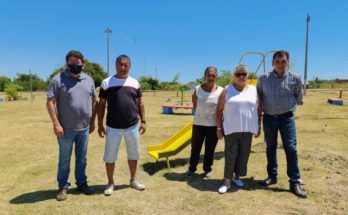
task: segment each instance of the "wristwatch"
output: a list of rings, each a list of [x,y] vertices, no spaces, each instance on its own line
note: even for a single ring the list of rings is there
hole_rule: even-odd
[[[142,123],[146,124],[146,121],[145,120],[141,120],[141,124]]]

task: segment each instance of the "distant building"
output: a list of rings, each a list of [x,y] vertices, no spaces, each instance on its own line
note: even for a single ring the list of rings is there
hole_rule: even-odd
[[[336,83],[348,83],[348,77],[339,77],[337,78],[336,79]]]

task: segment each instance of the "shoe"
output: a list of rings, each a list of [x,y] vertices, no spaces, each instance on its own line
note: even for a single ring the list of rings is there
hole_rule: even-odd
[[[131,187],[137,190],[141,191],[145,189],[145,186],[137,181],[135,180],[134,180],[130,182],[130,187]]]
[[[114,190],[114,184],[108,184],[105,189],[104,191],[104,195],[107,196],[113,195],[112,194]]]
[[[207,172],[204,177],[206,179],[211,179],[213,176],[212,172]]]
[[[94,194],[94,191],[88,186],[87,182],[83,184],[77,186],[77,191],[84,193],[86,195],[90,195]]]
[[[290,191],[296,195],[297,196],[303,198],[307,198],[307,193],[302,189],[300,184],[290,184]]]
[[[231,187],[231,185],[225,185],[225,184],[221,186],[218,190],[219,193],[222,194],[226,193]]]
[[[67,199],[67,189],[65,188],[60,188],[57,195],[56,196],[56,200],[59,201],[63,201]]]
[[[189,170],[183,174],[185,175],[183,176],[187,177],[191,177],[194,173],[194,172]]]
[[[273,184],[276,184],[277,183],[277,179],[272,179],[268,177],[268,178],[264,180],[259,182],[260,185],[265,186],[269,186]]]
[[[244,183],[239,179],[232,179],[232,180],[237,187],[243,187],[244,185]]]

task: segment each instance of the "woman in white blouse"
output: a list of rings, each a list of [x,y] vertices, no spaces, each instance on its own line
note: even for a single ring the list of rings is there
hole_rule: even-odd
[[[216,85],[217,71],[215,67],[210,66],[205,69],[204,76],[204,83],[200,85],[196,86],[194,93],[192,97],[193,108],[195,109],[195,113],[192,133],[191,148],[190,164],[189,169],[185,174],[186,178],[190,176],[196,171],[196,167],[199,161],[201,149],[204,141],[205,143],[205,151],[203,165],[203,169],[205,173],[205,177],[209,178],[213,175],[211,174],[214,156],[215,149],[218,141],[217,135],[216,116],[216,108],[219,96],[223,89],[222,87]]]
[[[250,153],[253,133],[257,138],[260,134],[261,111],[260,107],[256,87],[246,84],[248,73],[248,68],[244,65],[240,65],[235,68],[233,75],[234,75],[233,83],[225,87],[219,98],[216,113],[217,131],[217,135],[219,139],[225,138],[225,157],[224,182],[217,192],[224,193],[231,187],[231,181],[233,181],[236,186],[243,187],[244,183],[238,178],[241,176],[245,176],[247,172],[247,165]]]

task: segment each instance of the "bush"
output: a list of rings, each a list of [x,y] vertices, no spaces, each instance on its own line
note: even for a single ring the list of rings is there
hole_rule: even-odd
[[[13,83],[18,85],[21,86],[23,91],[29,91],[31,90],[30,85],[30,78],[32,81],[32,89],[33,91],[42,90],[46,90],[47,88],[47,83],[38,76],[35,74],[33,74],[17,73],[17,77],[14,79]]]
[[[107,75],[99,64],[91,62],[86,59],[84,61],[84,72],[92,77],[94,81],[96,87],[100,86],[102,81]],[[58,74],[66,70],[66,65],[63,66],[55,70],[49,77],[47,81],[48,84],[52,78]]]
[[[9,84],[10,82],[11,84],[11,79],[5,76],[0,76],[0,91],[4,91],[5,85]]]
[[[10,83],[5,86],[5,90],[4,90],[6,94],[7,98],[10,102],[12,100],[16,100],[20,99],[20,95],[19,95],[18,91],[23,89],[22,87],[16,84]]]

